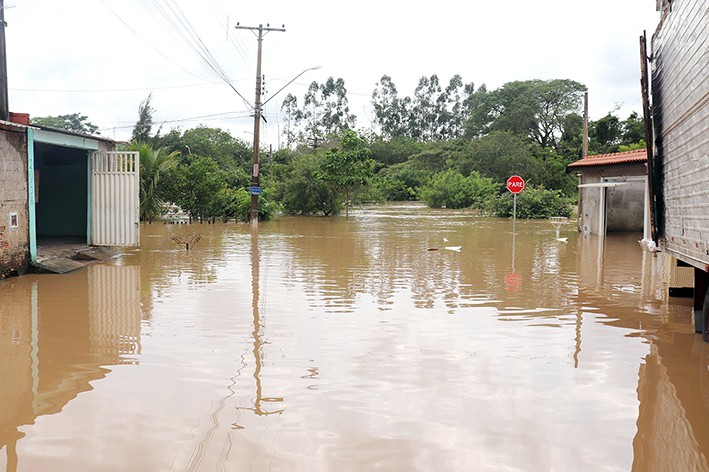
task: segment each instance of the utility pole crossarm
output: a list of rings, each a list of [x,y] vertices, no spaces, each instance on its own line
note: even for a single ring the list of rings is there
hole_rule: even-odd
[[[267,24],[265,28],[261,25],[257,26],[258,27],[243,26],[238,23],[237,24],[234,29],[246,29],[254,31],[267,32],[274,31],[285,32],[286,30],[284,26],[284,24],[281,28],[271,27]]]

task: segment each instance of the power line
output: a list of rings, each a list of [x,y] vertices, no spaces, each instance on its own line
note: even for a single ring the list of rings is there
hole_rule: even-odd
[[[230,119],[237,119],[250,117],[251,115],[250,111],[239,111],[237,112],[224,112],[204,115],[186,118],[182,118],[163,120],[159,120],[161,124],[186,122],[207,119],[211,120],[228,117]],[[117,123],[126,123],[125,125],[100,128],[98,130],[105,130],[124,129],[133,128],[136,124],[133,122],[129,122],[125,121]],[[229,117],[227,115],[236,115],[238,116]]]
[[[138,0],[148,12],[166,31],[171,31],[185,45],[213,72],[237,94],[244,102],[247,106],[252,107],[248,100],[238,91],[224,70],[210,51],[177,3],[173,0]]]
[[[101,2],[107,10],[109,10],[121,23],[138,37],[142,40],[152,49],[158,54],[167,60],[171,63],[187,73],[193,76],[204,80],[206,78],[199,75],[187,69],[180,64],[176,62],[169,57],[154,46],[147,40],[143,37],[134,29],[117,13],[106,4],[104,0],[101,0]]]

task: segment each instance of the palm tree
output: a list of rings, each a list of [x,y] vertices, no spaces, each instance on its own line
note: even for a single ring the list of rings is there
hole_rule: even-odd
[[[132,141],[128,150],[139,152],[140,158],[140,216],[141,220],[151,223],[155,216],[159,215],[163,209],[163,202],[160,189],[160,176],[177,163],[175,159],[181,152],[175,151],[169,153],[163,148],[154,149],[150,144],[140,141]]]

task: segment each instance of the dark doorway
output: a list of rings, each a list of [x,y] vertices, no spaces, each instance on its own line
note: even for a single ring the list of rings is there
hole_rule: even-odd
[[[41,143],[35,143],[35,152],[36,226],[38,238],[55,237],[74,239],[86,242],[87,238],[88,212],[88,154],[86,150]]]

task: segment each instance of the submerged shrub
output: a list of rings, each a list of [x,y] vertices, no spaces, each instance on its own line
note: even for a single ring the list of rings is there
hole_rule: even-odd
[[[467,208],[472,207],[481,208],[494,196],[500,186],[491,179],[482,177],[475,171],[466,177],[456,170],[447,170],[434,175],[430,182],[422,187],[420,191],[420,197],[427,206],[435,208]]]
[[[563,195],[561,191],[557,190],[548,190],[544,188],[540,188],[526,187],[524,191],[517,195],[517,216],[521,218],[540,219],[558,216],[570,217],[572,212],[571,200]],[[490,200],[488,208],[491,214],[500,217],[511,217],[513,214],[513,205],[514,201],[512,193],[506,192]]]

